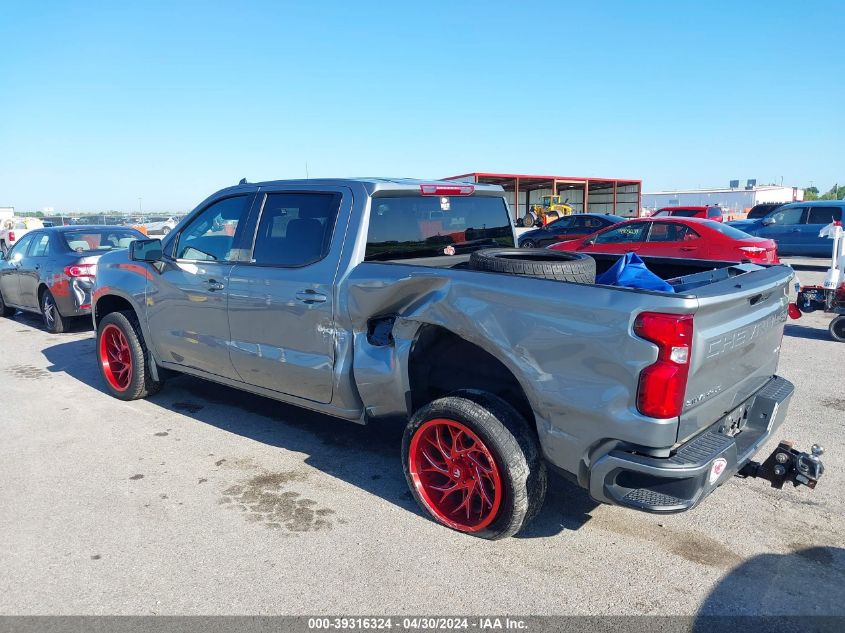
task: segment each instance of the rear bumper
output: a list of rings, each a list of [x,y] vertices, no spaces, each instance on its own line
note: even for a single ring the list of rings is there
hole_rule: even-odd
[[[725,419],[717,420],[711,427],[677,449],[671,457],[656,458],[619,450],[613,450],[597,459],[590,470],[589,490],[592,497],[598,501],[656,513],[673,513],[691,509],[745,465],[783,422],[794,390],[794,385],[785,379],[776,376],[746,402],[747,422],[741,432],[732,437],[719,431]]]
[[[86,279],[73,278],[69,279],[64,279],[58,284],[54,284],[50,289],[53,295],[60,313],[65,317],[74,317],[87,315],[91,313],[91,304],[93,283]]]

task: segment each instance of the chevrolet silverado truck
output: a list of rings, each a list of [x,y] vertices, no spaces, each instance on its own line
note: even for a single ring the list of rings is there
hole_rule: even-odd
[[[107,390],[126,401],[154,394],[173,371],[188,374],[364,425],[375,420],[406,424],[400,456],[409,488],[421,508],[441,525],[491,540],[515,534],[532,520],[542,507],[550,468],[584,487],[596,501],[657,513],[688,511],[734,474],[764,476],[779,488],[786,481],[814,486],[822,470],[817,454],[800,453],[785,443],[762,465],[750,460],[784,421],[794,386],[776,373],[787,308],[787,288],[793,274],[789,266],[644,258],[651,271],[670,282],[671,293],[597,284],[595,275],[611,268],[620,256],[515,248],[513,225],[501,187],[398,179],[335,179],[243,183],[212,194],[162,239],[137,240],[127,250],[105,254],[99,261],[93,295],[98,361]]]

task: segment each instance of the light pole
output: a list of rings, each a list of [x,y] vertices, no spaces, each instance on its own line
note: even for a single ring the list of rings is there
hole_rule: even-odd
[[[142,214],[142,207],[141,205],[142,201],[142,197],[139,196],[138,198],[139,204],[139,216],[143,215]]]

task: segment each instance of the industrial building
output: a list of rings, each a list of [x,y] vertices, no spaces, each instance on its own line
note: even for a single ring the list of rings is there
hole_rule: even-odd
[[[697,189],[644,193],[642,197],[642,207],[647,214],[661,208],[677,206],[720,206],[730,214],[741,215],[757,204],[775,202],[789,202],[803,200],[804,190],[796,187],[769,185],[759,186],[752,184],[747,184],[744,188],[739,187],[737,181],[733,181],[734,187],[710,189]]]
[[[558,195],[571,206],[576,213],[586,212],[611,214],[627,217],[638,217],[640,213],[642,184],[641,180],[590,177],[552,176],[474,172],[443,179],[460,182],[502,185],[514,220],[524,217],[531,205],[542,201],[543,196]]]

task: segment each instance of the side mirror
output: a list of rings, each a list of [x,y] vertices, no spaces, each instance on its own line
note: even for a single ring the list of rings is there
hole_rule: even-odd
[[[771,217],[767,217],[763,218],[762,223],[764,226],[768,226],[776,223],[775,219]]]
[[[597,239],[593,238],[584,242],[585,247],[586,246],[589,246],[595,244]]]
[[[129,247],[131,259],[137,261],[154,262],[161,261],[163,255],[161,239],[139,239],[130,243]]]

